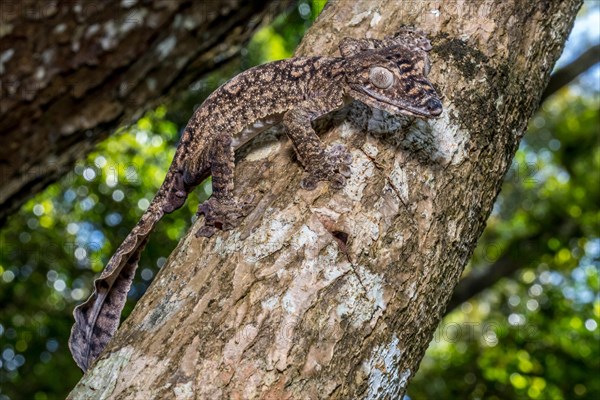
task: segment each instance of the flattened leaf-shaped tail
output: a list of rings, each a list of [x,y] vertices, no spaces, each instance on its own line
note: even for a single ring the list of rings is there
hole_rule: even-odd
[[[85,302],[75,308],[74,313],[75,320],[69,340],[69,347],[75,361],[82,370],[86,371],[91,364],[99,355],[113,336],[119,325],[120,316],[133,280],[141,253],[147,242],[148,237],[164,213],[152,204],[113,255],[99,278],[95,280],[93,293]]]

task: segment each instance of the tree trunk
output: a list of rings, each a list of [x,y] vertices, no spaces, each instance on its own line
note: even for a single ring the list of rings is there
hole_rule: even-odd
[[[400,398],[414,374],[483,228],[526,125],[537,104],[582,1],[555,1],[409,2],[363,0],[332,2],[323,12],[298,49],[297,55],[336,55],[336,45],[344,36],[381,38],[405,24],[430,31],[432,68],[430,77],[444,98],[445,111],[440,119],[427,121],[393,117],[354,102],[322,137],[326,143],[341,142],[353,151],[353,174],[344,190],[334,192],[322,183],[313,193],[298,189],[302,172],[280,130],[261,136],[240,153],[235,175],[238,195],[255,194],[259,203],[238,230],[218,234],[210,240],[194,238],[198,223],[183,240],[109,346],[71,394],[70,398],[230,398],[235,399]]]
[[[144,112],[174,96],[179,96],[188,85],[237,55],[242,46],[265,18],[280,12],[290,1],[275,2],[231,0],[219,2],[215,1],[156,0],[140,2],[135,0],[87,1],[50,1],[29,0],[2,2],[0,16],[2,24],[0,31],[0,134],[3,144],[0,148],[0,224],[28,198],[69,171],[75,162],[118,127],[139,118]]]

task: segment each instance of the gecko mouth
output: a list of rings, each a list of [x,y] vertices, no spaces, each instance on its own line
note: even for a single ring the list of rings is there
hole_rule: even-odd
[[[356,86],[352,88],[359,93],[370,97],[387,105],[394,107],[400,113],[406,114],[418,117],[425,117],[429,118],[439,116],[442,111],[441,103],[438,100],[430,101],[426,104],[432,103],[434,104],[426,109],[420,109],[416,107],[404,104],[396,103],[366,88],[360,86]]]

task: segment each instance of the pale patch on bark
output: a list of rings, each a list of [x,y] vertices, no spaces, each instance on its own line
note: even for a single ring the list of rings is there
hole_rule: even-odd
[[[130,354],[129,363],[120,371],[116,386],[108,398],[112,399],[123,393],[126,393],[130,387],[135,386],[138,381],[140,376],[142,376],[150,365],[160,374],[164,374],[168,369],[171,363],[171,359],[167,358],[160,359],[156,357],[143,354],[141,349],[137,349]],[[140,388],[136,394],[141,398],[155,398],[155,393],[159,388],[148,385]],[[127,346],[125,349],[131,348]]]
[[[378,12],[375,12],[371,20],[370,25],[372,28],[374,27],[381,21],[382,17]]]
[[[191,399],[195,398],[195,394],[193,388],[193,383],[191,382],[187,382],[182,384],[178,384],[173,390],[175,395],[176,400],[184,400]]]
[[[231,375],[220,371],[219,367],[222,361],[218,359],[203,359],[198,365],[199,370],[205,371],[205,373],[197,375],[196,388],[196,398],[219,399],[224,397],[222,388]],[[238,368],[242,367],[238,364]]]
[[[465,149],[465,145],[469,142],[470,136],[466,130],[461,128],[460,124],[452,123],[450,116],[450,110],[446,110],[439,119],[433,121],[428,124],[428,129],[432,129],[436,133],[435,137],[436,143],[434,147],[435,150],[431,158],[443,164],[448,164],[457,165],[461,163],[466,159],[468,155]]]
[[[365,189],[374,172],[374,165],[364,154],[358,151],[351,151],[353,161],[351,167],[352,174],[348,180],[346,185],[343,190],[344,196],[353,201],[358,202],[362,199]]]
[[[88,399],[92,398],[101,400],[114,398],[119,394],[131,387],[134,383],[143,373],[147,366],[151,365],[159,370],[165,370],[169,364],[169,360],[160,360],[155,357],[141,356],[133,346],[126,346],[112,353],[107,357],[99,360],[96,365],[93,373],[84,375],[80,383],[84,389],[83,391],[70,393],[69,399]],[[136,394],[142,398],[153,398],[152,393],[152,389],[147,388],[147,390],[139,390]]]
[[[100,400],[107,399],[112,396],[123,367],[128,364],[134,351],[133,347],[127,346],[114,353],[109,357],[98,361],[93,374],[89,374],[84,377],[81,382],[86,387],[87,393],[79,393],[79,396],[72,399],[80,399],[91,398],[90,395]]]
[[[388,179],[388,185],[393,188],[404,204],[407,204],[409,200],[409,192],[408,179],[407,172],[400,162],[399,158],[396,158],[394,164],[394,168]]]
[[[402,371],[400,375],[400,378],[399,387],[403,389],[405,388],[412,374],[411,370],[409,369],[405,369],[407,370]]]
[[[327,342],[312,344],[308,352],[304,366],[301,373],[306,376],[317,374],[322,371],[323,366],[329,364],[333,356],[336,343],[336,341],[325,341]]]
[[[370,326],[373,327],[377,324],[379,316],[386,310],[386,303],[383,298],[386,296],[381,276],[371,273],[363,266],[354,267],[354,274],[348,276],[343,286],[338,290],[337,297],[339,304],[336,309],[338,318],[348,318],[351,322],[351,326],[358,330],[365,322],[369,322]]]
[[[365,398],[368,399],[397,398],[398,394],[401,389],[398,380],[400,374],[398,368],[400,364],[400,360],[405,350],[399,347],[399,338],[394,334],[392,338],[391,342],[377,346],[373,350],[370,358],[363,363],[363,368],[368,376],[368,392]],[[400,379],[406,384],[408,377],[404,377]],[[410,368],[403,373],[407,372],[410,376]]]
[[[368,17],[371,13],[370,11],[366,11],[355,15],[349,23],[349,26],[354,26],[359,24]]]
[[[288,356],[293,343],[291,340],[307,309],[314,304],[320,291],[349,270],[350,266],[348,262],[338,262],[338,248],[332,242],[332,237],[319,221],[317,217],[313,216],[309,219],[309,223],[303,226],[298,233],[292,240],[292,247],[304,256],[299,266],[294,266],[293,275],[287,285],[287,289],[281,300],[281,310],[282,316],[277,332],[286,332],[276,336],[274,345],[269,349],[267,357],[267,365],[282,371],[289,367]],[[286,265],[280,265],[281,269],[285,269],[290,259],[286,259]]]
[[[256,234],[246,240],[250,245],[242,247],[240,255],[245,262],[251,263],[255,263],[281,249],[292,233],[296,220],[288,217],[291,215],[298,215],[294,212],[290,213],[288,209],[278,210],[271,208],[264,213],[268,215],[274,214],[272,218],[264,218],[263,223],[266,229],[258,229]],[[277,269],[263,269],[258,276],[266,276],[278,270]],[[298,207],[295,205],[290,205],[290,207]]]
[[[180,362],[180,367],[179,371],[187,378],[191,379],[194,374],[199,355],[198,354],[198,350],[200,346],[200,339],[197,335],[193,340],[191,344],[186,348],[183,356]]]
[[[279,152],[282,144],[278,141],[275,142],[272,142],[264,146],[257,150],[250,153],[246,159],[246,160],[251,161],[258,161],[267,158],[273,154]]]

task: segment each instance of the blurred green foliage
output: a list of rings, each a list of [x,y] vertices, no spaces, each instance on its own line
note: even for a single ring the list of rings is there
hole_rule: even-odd
[[[600,382],[591,371],[598,371],[600,303],[598,297],[600,240],[598,229],[600,150],[598,143],[599,106],[597,97],[563,91],[547,102],[534,119],[511,168],[482,239],[465,274],[487,268],[515,243],[533,242],[517,272],[456,309],[444,319],[407,394],[413,399],[447,398],[474,399],[588,399],[600,397]],[[180,133],[195,105],[231,76],[254,65],[290,56],[307,28],[322,9],[324,0],[300,2],[294,10],[276,19],[256,34],[240,58],[197,84],[176,103],[158,108],[101,144],[61,180],[33,198],[12,217],[0,233],[0,399],[62,399],[82,376],[66,348],[74,306],[88,296],[93,280],[145,209],[161,182],[171,160]],[[123,317],[127,315],[189,227],[198,204],[209,195],[210,185],[199,187],[180,211],[164,217],[143,254]]]
[[[73,167],[67,176],[25,204],[19,212],[11,217],[7,226],[0,233],[1,254],[0,259],[0,340],[2,355],[1,391],[12,399],[63,399],[69,389],[80,379],[81,373],[74,366],[67,347],[73,306],[87,297],[94,278],[147,206],[162,180],[173,155],[178,132],[177,126],[164,119],[165,109],[160,107],[122,134],[109,138],[84,160]],[[156,272],[187,229],[198,202],[193,197],[177,216],[169,215],[154,234],[141,260],[137,279],[130,294],[132,300],[139,298]]]

